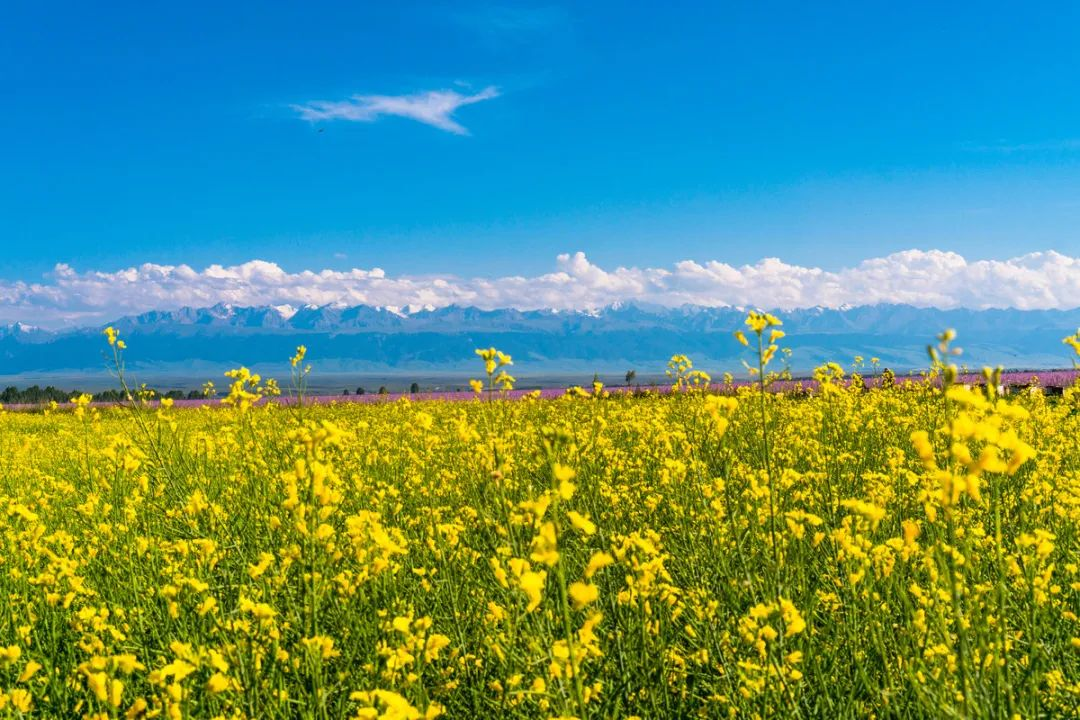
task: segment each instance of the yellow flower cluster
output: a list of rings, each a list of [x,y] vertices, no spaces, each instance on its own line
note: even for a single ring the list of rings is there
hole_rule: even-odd
[[[765,374],[783,336],[775,317],[753,312],[737,338],[751,355],[757,385],[715,387],[687,356],[674,355],[667,369],[676,392],[623,394],[598,385],[554,400],[511,399],[510,356],[492,348],[477,351],[487,379],[473,384],[483,400],[314,405],[258,402],[277,387],[244,368],[231,372],[226,400],[191,409],[150,403],[134,388],[124,406],[93,408],[83,396],[47,413],[5,412],[0,426],[0,716],[89,718],[364,718],[414,720],[442,717],[573,718],[640,717],[1072,717],[1080,703],[1080,389],[1057,398],[1035,391],[1008,397],[991,370],[980,387],[960,385],[949,332],[930,348],[931,371],[906,382],[864,383],[837,364],[823,366],[803,392],[772,392]],[[306,350],[292,357],[293,391],[303,399]],[[125,348],[115,331],[105,333],[121,371]]]

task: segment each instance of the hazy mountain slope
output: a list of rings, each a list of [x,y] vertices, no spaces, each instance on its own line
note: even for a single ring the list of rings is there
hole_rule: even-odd
[[[476,362],[471,351],[478,346],[494,345],[516,356],[520,370],[543,372],[568,367],[589,367],[609,371],[625,368],[659,369],[674,352],[686,353],[715,369],[737,369],[744,351],[730,336],[742,324],[744,310],[733,308],[684,307],[671,309],[628,304],[587,312],[491,310],[455,306],[409,312],[363,306],[254,307],[217,306],[150,312],[113,322],[131,344],[130,361],[135,367],[282,363],[300,342],[310,347],[312,357],[337,369],[469,368]],[[1015,368],[1056,367],[1069,363],[1061,338],[1080,327],[1080,311],[965,310],[924,309],[901,305],[878,305],[836,310],[816,308],[777,313],[784,322],[793,370],[806,370],[829,359],[847,363],[856,355],[880,357],[882,365],[904,370],[925,365],[925,345],[944,327],[956,328],[970,364],[1001,364]],[[0,328],[0,375],[61,370],[100,369],[106,361],[100,327],[54,332],[16,325]]]

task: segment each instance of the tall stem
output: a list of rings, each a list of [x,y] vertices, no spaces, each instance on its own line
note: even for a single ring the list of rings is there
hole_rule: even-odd
[[[769,505],[769,520],[770,542],[773,562],[775,591],[778,598],[780,594],[780,564],[776,533],[774,488],[766,407],[766,388],[764,376],[764,350],[762,332],[757,332],[758,350],[759,405],[763,439],[764,461],[768,491]]]
[[[1005,569],[1002,548],[1001,511],[1000,483],[993,483],[992,498],[994,518],[996,559],[998,576],[997,589],[998,618],[1000,667],[1005,689],[1008,717],[1013,718],[1015,711],[1011,675],[1008,658],[1007,641],[1007,614],[1005,579]]]

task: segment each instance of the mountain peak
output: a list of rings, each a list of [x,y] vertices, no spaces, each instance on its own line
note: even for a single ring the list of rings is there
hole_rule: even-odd
[[[297,307],[287,304],[272,306],[270,307],[278,313],[283,320],[290,320],[298,311]]]
[[[382,368],[425,367],[429,372],[467,365],[475,347],[494,345],[519,358],[532,358],[529,369],[538,372],[557,367],[661,367],[673,353],[685,353],[707,370],[736,369],[745,351],[730,335],[742,326],[745,315],[741,308],[688,305],[669,307],[627,302],[584,310],[535,309],[482,309],[474,306],[414,304],[405,307],[333,304],[242,306],[224,303],[209,307],[151,311],[112,322],[130,343],[129,362],[158,364],[207,362],[233,365],[280,362],[297,343],[306,344],[332,366]],[[1080,326],[1080,310],[949,310],[884,304],[840,309],[817,307],[775,312],[788,332],[783,344],[793,350],[792,368],[808,370],[825,361],[846,362],[856,355],[880,357],[883,365],[898,370],[924,366],[924,347],[939,330],[952,326],[972,363],[1032,368],[1059,367],[1069,364],[1060,341]],[[15,322],[0,328],[0,373],[53,370],[65,367],[101,367],[100,327],[50,331]]]

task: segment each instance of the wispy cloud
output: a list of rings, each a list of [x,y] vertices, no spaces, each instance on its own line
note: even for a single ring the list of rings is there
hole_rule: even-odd
[[[563,27],[570,21],[566,11],[557,6],[525,7],[490,5],[485,7],[459,12],[454,16],[463,25],[484,34],[497,33],[503,34],[507,33],[519,35],[540,33]]]
[[[974,308],[1063,309],[1080,307],[1080,258],[1049,251],[1000,260],[968,260],[954,252],[907,250],[835,271],[789,264],[771,257],[750,265],[735,266],[719,261],[681,261],[667,267],[619,267],[608,270],[590,261],[583,252],[559,255],[552,273],[530,276],[477,277],[389,275],[380,269],[286,271],[274,263],[256,260],[233,266],[212,265],[200,271],[185,265],[169,266],[150,264],[114,271],[79,271],[61,264],[41,283],[0,281],[0,322],[22,321],[50,326],[111,320],[124,314],[186,306],[205,307],[221,302],[242,305],[363,304],[395,307],[469,305],[485,308],[554,309],[589,309],[632,299],[661,305],[748,306],[788,309],[797,307],[860,305],[890,302],[944,308]]]
[[[310,121],[343,120],[357,122],[373,122],[383,116],[395,116],[407,118],[459,135],[469,135],[468,130],[454,119],[454,113],[461,107],[498,97],[500,93],[496,87],[490,86],[474,94],[462,94],[454,90],[436,90],[404,95],[356,95],[346,101],[313,101],[292,107],[302,119]]]
[[[1019,153],[1058,152],[1073,152],[1080,151],[1080,139],[1074,138],[1026,142],[1010,142],[1003,140],[991,143],[965,143],[961,146],[969,152],[1008,154]]]

